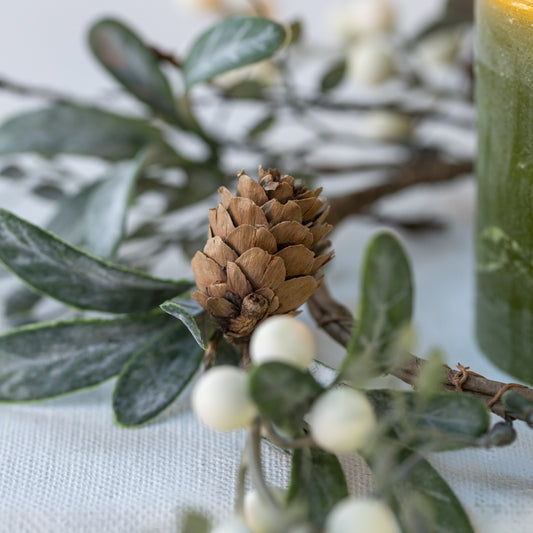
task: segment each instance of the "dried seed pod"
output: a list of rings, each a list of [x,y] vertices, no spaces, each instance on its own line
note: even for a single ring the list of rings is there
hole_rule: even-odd
[[[229,339],[236,343],[247,341],[257,324],[270,315],[294,312],[310,297],[319,285],[323,275],[319,270],[332,258],[333,252],[326,251],[330,244],[325,238],[332,228],[326,221],[329,209],[325,201],[319,198],[322,189],[312,191],[303,183],[274,169],[266,172],[259,168],[259,182],[240,172],[236,197],[225,187],[220,188],[221,203],[214,209],[209,210],[209,237],[203,251],[198,251],[191,262],[198,289],[191,295],[211,316],[213,320]]]

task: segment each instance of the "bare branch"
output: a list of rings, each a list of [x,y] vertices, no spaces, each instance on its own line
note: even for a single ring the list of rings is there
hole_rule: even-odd
[[[422,154],[413,158],[404,165],[391,172],[385,182],[355,192],[351,194],[329,199],[332,209],[328,222],[334,225],[348,216],[364,212],[378,200],[412,186],[422,184],[431,184],[450,181],[461,176],[469,174],[474,170],[472,161],[451,162],[443,160],[434,154]]]
[[[347,346],[349,341],[354,320],[352,315],[348,309],[334,300],[323,281],[321,286],[315,293],[308,302],[309,309],[318,326],[325,330],[333,339],[343,346]],[[501,401],[491,402],[506,384],[488,379],[475,373],[468,373],[467,379],[462,383],[462,392],[471,394],[485,402],[492,412],[503,418],[507,417],[505,407]],[[405,365],[391,373],[393,375],[414,388],[419,374],[426,360],[411,354],[409,360]],[[445,365],[446,373],[442,388],[448,391],[457,391],[457,382],[462,372],[454,370]],[[533,402],[533,389],[526,387],[514,389],[516,393],[521,395]]]

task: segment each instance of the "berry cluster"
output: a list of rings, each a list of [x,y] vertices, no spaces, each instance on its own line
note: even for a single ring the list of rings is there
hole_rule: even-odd
[[[304,418],[308,426],[312,444],[330,453],[341,454],[357,451],[369,442],[376,430],[376,419],[373,408],[365,394],[347,386],[334,386],[320,394]],[[261,416],[250,394],[247,370],[227,365],[211,368],[197,382],[192,395],[192,406],[199,419],[208,426],[218,431],[229,431],[248,427]],[[313,333],[303,322],[287,315],[273,316],[262,322],[253,333],[249,346],[251,362],[254,367],[276,361],[307,372],[316,355],[316,346]],[[357,499],[350,497],[338,503],[331,511],[324,526],[327,533],[342,533],[352,531],[355,523],[360,532],[379,531],[383,533],[394,533],[398,531],[394,516],[385,504],[376,499]],[[245,496],[242,517],[217,527],[215,533],[273,533],[281,530],[280,517],[276,508],[262,498],[259,491],[252,490]],[[285,494],[282,490],[274,487],[271,491],[282,506]]]

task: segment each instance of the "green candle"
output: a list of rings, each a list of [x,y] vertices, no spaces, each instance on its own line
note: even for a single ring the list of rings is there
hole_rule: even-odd
[[[476,8],[477,26],[477,95],[478,117],[478,157],[477,161],[478,197],[476,238],[477,258],[477,339],[484,353],[498,366],[520,379],[533,384],[533,0],[477,0]]]

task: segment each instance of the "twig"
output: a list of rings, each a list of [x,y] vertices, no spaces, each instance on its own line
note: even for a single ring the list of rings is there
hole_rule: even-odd
[[[148,48],[154,55],[158,60],[166,62],[178,68],[181,68],[183,64],[181,60],[171,53],[163,51],[157,47],[152,45]]]
[[[380,199],[415,185],[424,184],[431,184],[450,181],[458,177],[469,174],[473,171],[473,161],[466,161],[454,162],[446,161],[431,153],[416,156],[393,172],[385,182],[342,196],[329,199],[332,209],[328,222],[334,225],[348,216],[366,211],[372,205]]]
[[[334,300],[323,281],[321,286],[315,293],[308,302],[309,309],[314,319],[331,337],[342,345],[347,347],[350,337],[354,319],[349,310]],[[470,373],[462,385],[462,392],[471,394],[485,402],[492,412],[505,419],[507,414],[504,404],[500,401],[489,405],[499,392],[506,384],[488,379],[482,376]],[[422,368],[426,361],[414,355],[410,355],[408,362],[398,369],[390,373],[413,387]],[[442,387],[444,390],[456,392],[457,375],[461,373],[445,365],[446,372]],[[516,392],[533,402],[533,389],[524,386]],[[329,317],[338,317],[333,321],[329,320]]]
[[[291,450],[313,446],[313,440],[308,436],[293,439],[285,436],[279,432],[273,424],[265,420],[263,424],[268,440],[278,447],[287,450]]]
[[[261,421],[258,417],[252,424],[249,430],[250,445],[248,450],[249,452],[249,461],[248,466],[254,487],[258,492],[261,498],[275,511],[280,511],[280,506],[276,499],[273,495],[266,482],[263,473],[261,461]]]
[[[295,107],[302,109],[319,109],[325,111],[344,113],[349,112],[364,113],[378,109],[407,115],[414,120],[429,119],[468,129],[474,128],[474,116],[469,117],[468,113],[462,117],[454,116],[447,112],[436,109],[434,101],[424,107],[417,108],[400,98],[391,101],[371,102],[352,100],[337,100],[326,98],[322,95],[307,97],[299,95],[293,95],[288,99],[286,94],[281,94],[271,91],[263,91],[261,94],[251,95],[246,99],[266,104],[273,108]],[[238,101],[229,90],[214,86],[217,98],[228,101]],[[209,104],[213,99],[208,98],[196,100],[197,104]],[[462,104],[469,104],[463,100],[455,100]],[[447,99],[447,104],[455,102]],[[470,104],[469,109],[473,109]]]
[[[51,89],[19,83],[0,77],[0,89],[17,95],[44,99],[53,103],[63,103],[61,104],[76,102],[75,98]]]

